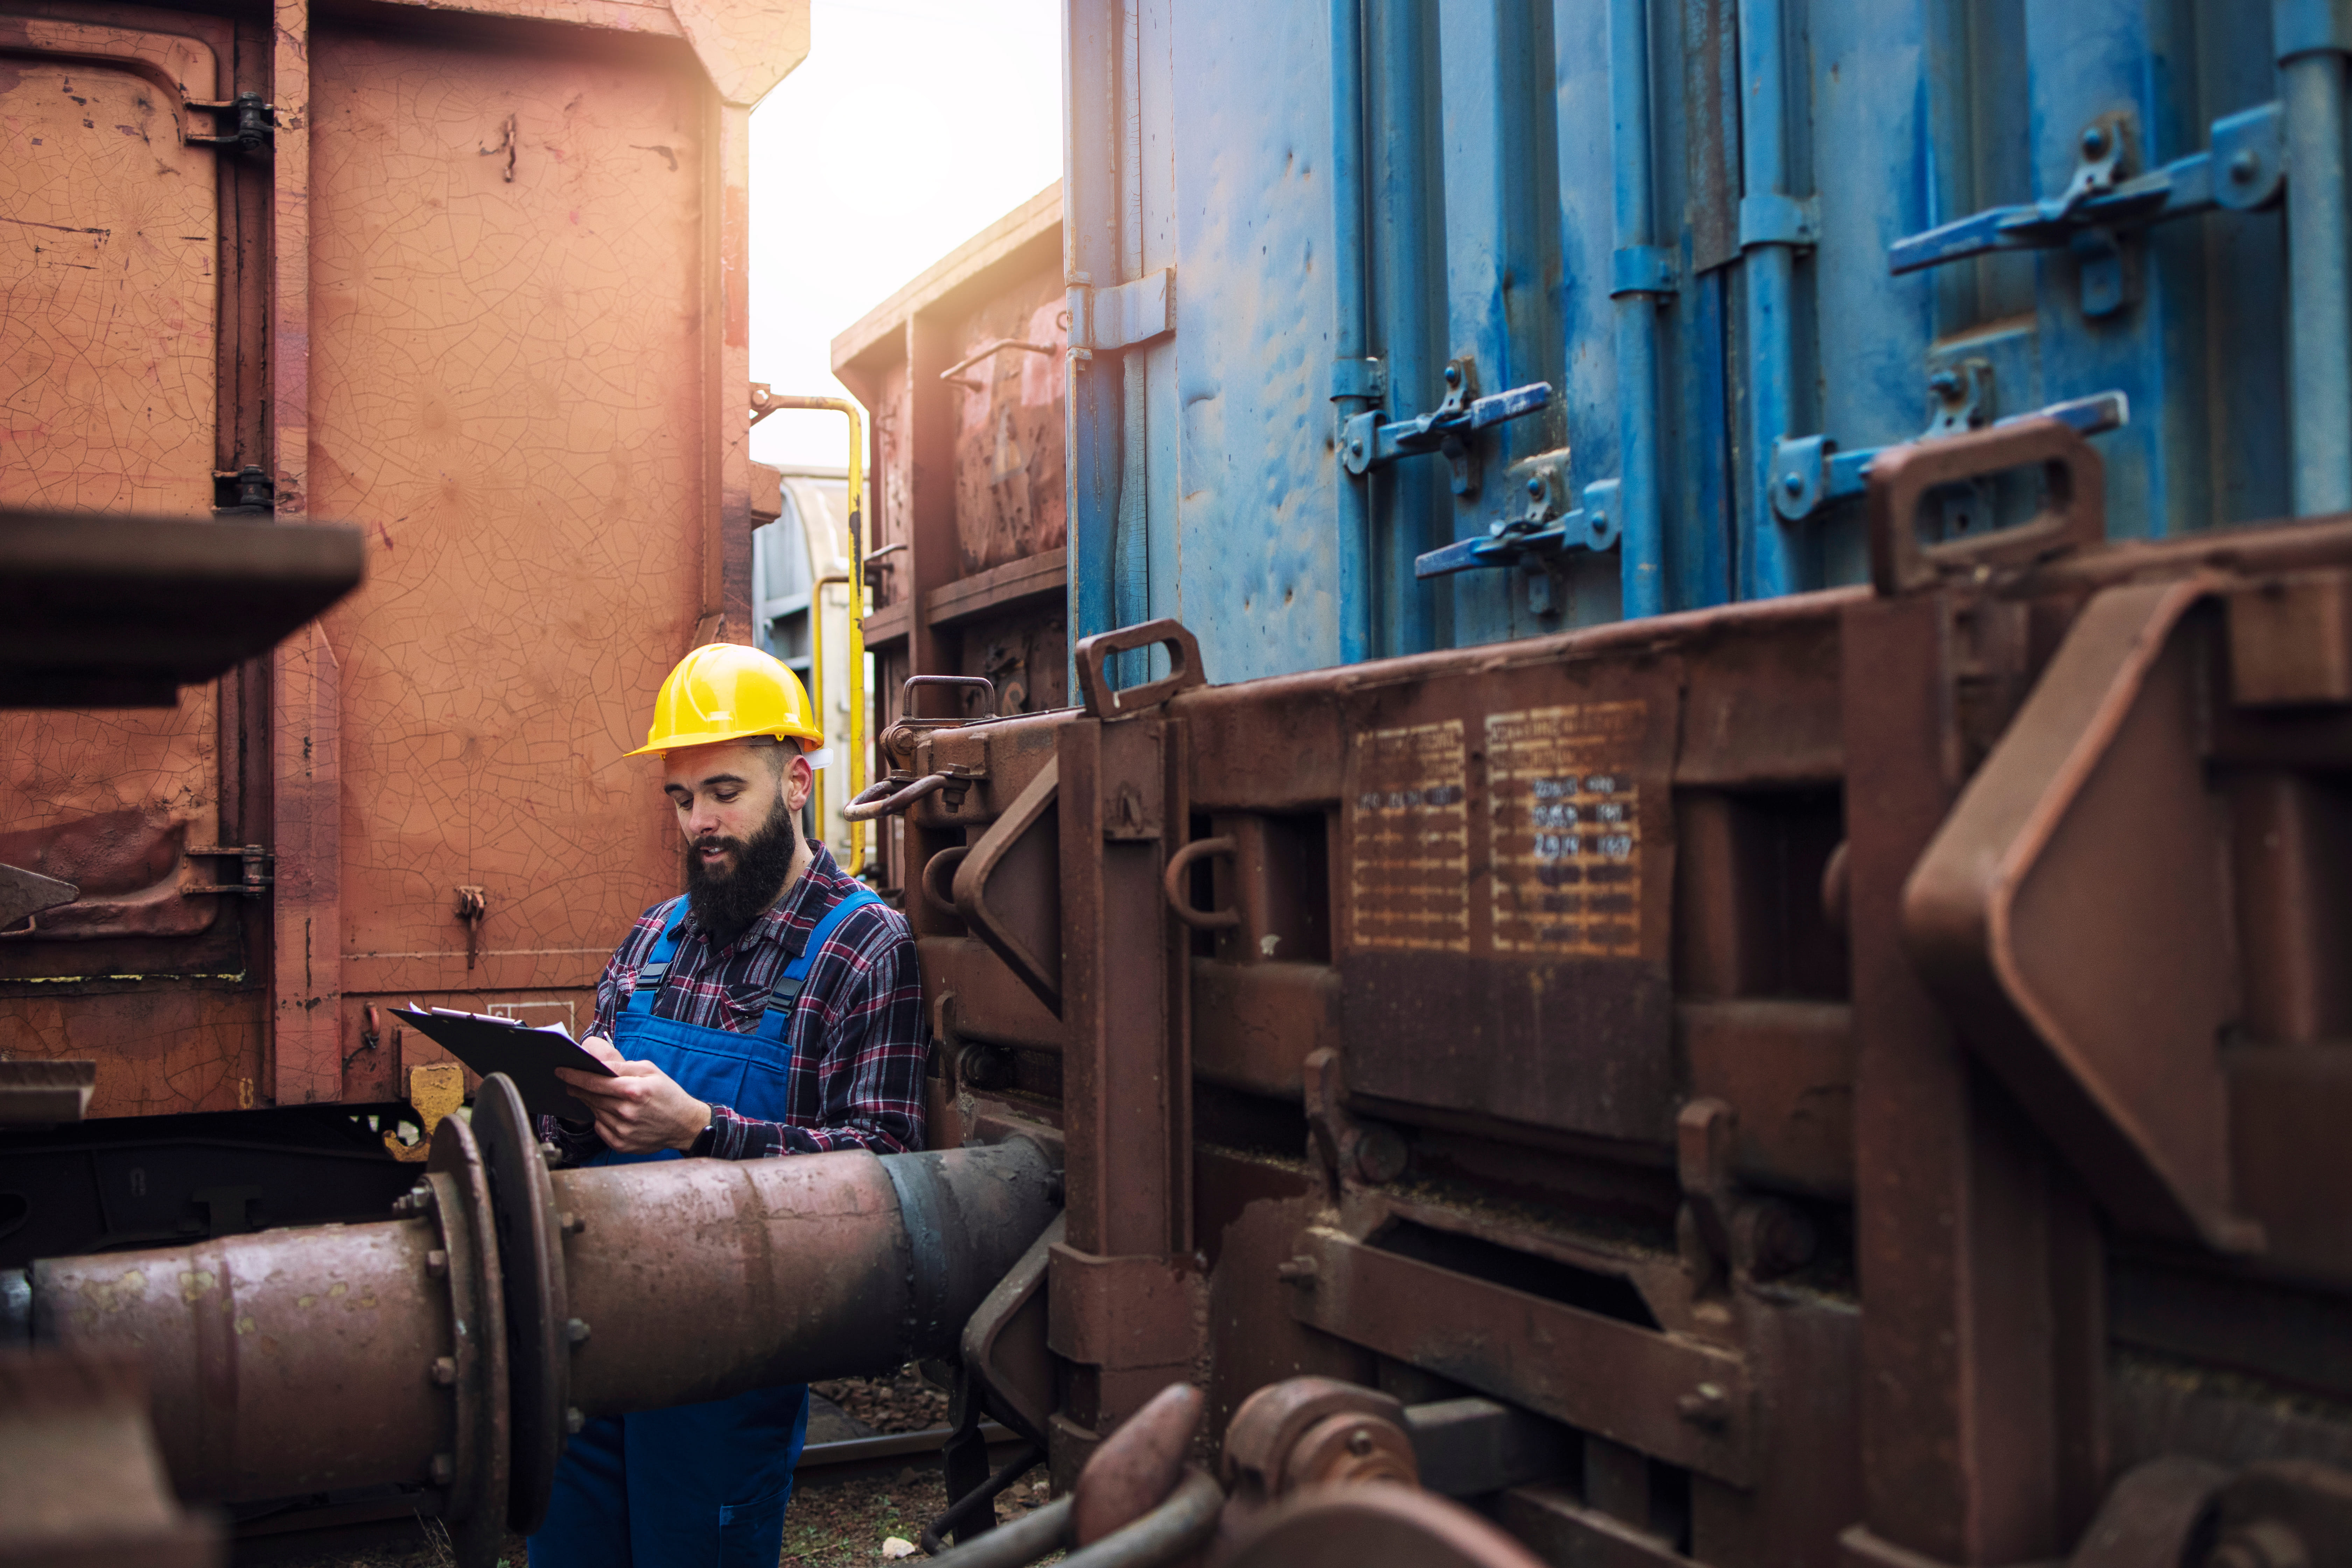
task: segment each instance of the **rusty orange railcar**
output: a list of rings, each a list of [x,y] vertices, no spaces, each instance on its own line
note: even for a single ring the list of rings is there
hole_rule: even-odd
[[[89,1161],[87,1183],[2,1183],[60,1194],[0,1210],[0,1247],[16,1256],[381,1206],[382,1134],[343,1107],[393,1105],[437,1051],[383,1017],[409,998],[578,1024],[616,933],[678,877],[674,844],[626,751],[661,673],[699,640],[749,640],[755,475],[746,449],[749,108],[806,55],[806,3],[468,0],[458,5],[278,4],[204,11],[38,0],[0,3],[1,506],[205,518],[226,512],[357,523],[370,540],[367,586],[276,651],[162,708],[0,715],[0,860],[75,882],[80,898],[0,940],[0,1058],[95,1058],[94,1121],[17,1152]],[[197,1137],[242,1149],[240,1170],[155,1152]],[[260,1117],[164,1125],[122,1120],[244,1110]]]

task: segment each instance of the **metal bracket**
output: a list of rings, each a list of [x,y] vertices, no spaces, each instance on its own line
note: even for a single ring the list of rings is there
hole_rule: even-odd
[[[1551,387],[1539,382],[1484,397],[1478,396],[1475,362],[1466,357],[1449,362],[1445,369],[1446,395],[1435,410],[1413,417],[1383,424],[1381,411],[1370,411],[1349,417],[1343,427],[1342,458],[1348,471],[1354,476],[1409,456],[1442,450],[1453,468],[1452,489],[1455,495],[1472,495],[1477,489],[1477,466],[1469,441],[1481,429],[1540,410],[1550,403]]]
[[[261,898],[274,883],[274,854],[257,844],[236,847],[189,847],[183,851],[186,858],[232,858],[240,861],[242,879],[232,883],[187,884],[179,889],[184,894],[236,894],[249,898]]]
[[[2082,310],[2094,318],[2119,311],[2137,300],[2136,259],[2122,242],[2122,232],[2212,210],[2254,211],[2278,201],[2287,176],[2282,107],[2273,101],[2213,121],[2208,149],[2135,176],[2131,169],[2137,130],[2123,110],[2102,115],[2083,129],[2075,174],[2060,196],[2024,205],[1992,208],[1898,241],[1889,249],[1889,271],[1897,275],[1986,254],[2010,250],[2070,248],[2082,259]]]
[[[228,134],[204,135],[188,134],[184,137],[187,144],[233,148],[245,155],[254,156],[274,149],[275,106],[265,101],[259,93],[247,91],[226,100],[186,100],[187,107],[233,118],[234,130]]]
[[[1654,246],[1635,246],[1618,248],[1612,253],[1612,299],[1634,295],[1671,296],[1678,292],[1677,257],[1671,247]]]
[[[1174,268],[1171,267],[1118,285],[1097,289],[1085,273],[1072,277],[1068,291],[1070,324],[1069,343],[1075,357],[1089,360],[1095,352],[1111,352],[1137,346],[1173,332],[1176,327]]]
[[[1993,405],[1993,373],[1990,361],[1972,357],[1936,370],[1928,379],[1929,419],[1920,439],[1934,439],[1984,426],[1991,420]]]
[[[1819,435],[1784,438],[1775,445],[1769,486],[1773,509],[1787,521],[1801,521],[1832,501],[1863,494],[1871,463],[1889,447],[1882,447],[1839,453],[1833,438]],[[2087,437],[2115,429],[2129,423],[2128,396],[2117,390],[2057,404],[2031,413],[1994,421],[1993,427],[2008,426],[2031,418],[2053,418]],[[1976,398],[1990,399],[1990,367],[1979,373],[1970,368],[1984,363],[1972,360],[1957,368],[1969,384],[1952,388],[1958,398],[1951,417],[1961,422],[1957,428],[1947,428],[1942,409],[1931,405],[1931,422],[1924,441],[1982,427],[1980,405],[1972,422],[1969,410]],[[1942,403],[1942,395],[1931,378],[1931,395]]]
[[[1795,197],[1775,191],[1742,196],[1738,209],[1738,245],[1743,251],[1760,246],[1814,247],[1819,241],[1819,205],[1817,197]]]
[[[1360,398],[1377,401],[1386,395],[1387,379],[1384,362],[1378,358],[1334,360],[1332,366],[1330,399],[1336,401],[1350,398]]]
[[[1524,566],[1533,573],[1546,575],[1559,558],[1574,549],[1599,552],[1615,547],[1622,526],[1616,512],[1621,481],[1612,479],[1586,486],[1581,508],[1569,509],[1568,456],[1564,451],[1532,459],[1525,483],[1529,503],[1521,514],[1495,522],[1486,536],[1463,540],[1416,557],[1415,577],[1424,579],[1475,570]],[[1533,605],[1538,614],[1546,612],[1546,603]]]

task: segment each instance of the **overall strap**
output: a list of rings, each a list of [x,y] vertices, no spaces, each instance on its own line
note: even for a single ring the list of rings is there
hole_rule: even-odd
[[[799,950],[792,955],[772,992],[762,1026],[780,1028],[788,1019],[819,953],[844,920],[861,907],[883,901],[871,889],[861,885],[837,901],[809,932]]]
[[[682,926],[677,917],[686,899],[682,896],[659,906],[659,931],[654,943],[637,972],[635,984],[626,1005],[627,1010],[651,1016],[654,1001],[660,992],[676,952]]]

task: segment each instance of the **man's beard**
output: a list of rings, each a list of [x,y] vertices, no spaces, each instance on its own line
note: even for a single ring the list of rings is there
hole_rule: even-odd
[[[728,946],[773,903],[791,874],[797,848],[797,816],[780,795],[764,824],[746,841],[725,837],[699,838],[690,847],[687,861],[687,886],[690,910],[716,946]],[[704,860],[701,850],[714,845],[732,852],[734,868],[728,871],[716,871]]]

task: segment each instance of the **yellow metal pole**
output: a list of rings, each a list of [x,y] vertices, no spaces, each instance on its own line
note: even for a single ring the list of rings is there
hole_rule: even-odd
[[[850,702],[850,789],[853,799],[866,788],[865,730],[866,718],[864,682],[865,648],[862,627],[866,599],[863,568],[863,521],[864,456],[862,407],[851,399],[823,396],[800,396],[774,394],[765,384],[754,384],[751,397],[751,422],[755,424],[777,409],[835,411],[846,416],[850,429],[846,469],[848,501],[850,625],[849,669]],[[851,875],[862,875],[866,863],[865,825],[852,822]],[[813,644],[813,668],[817,676],[820,705],[824,700],[822,666],[815,661],[818,647]],[[812,626],[822,610],[812,589]]]

